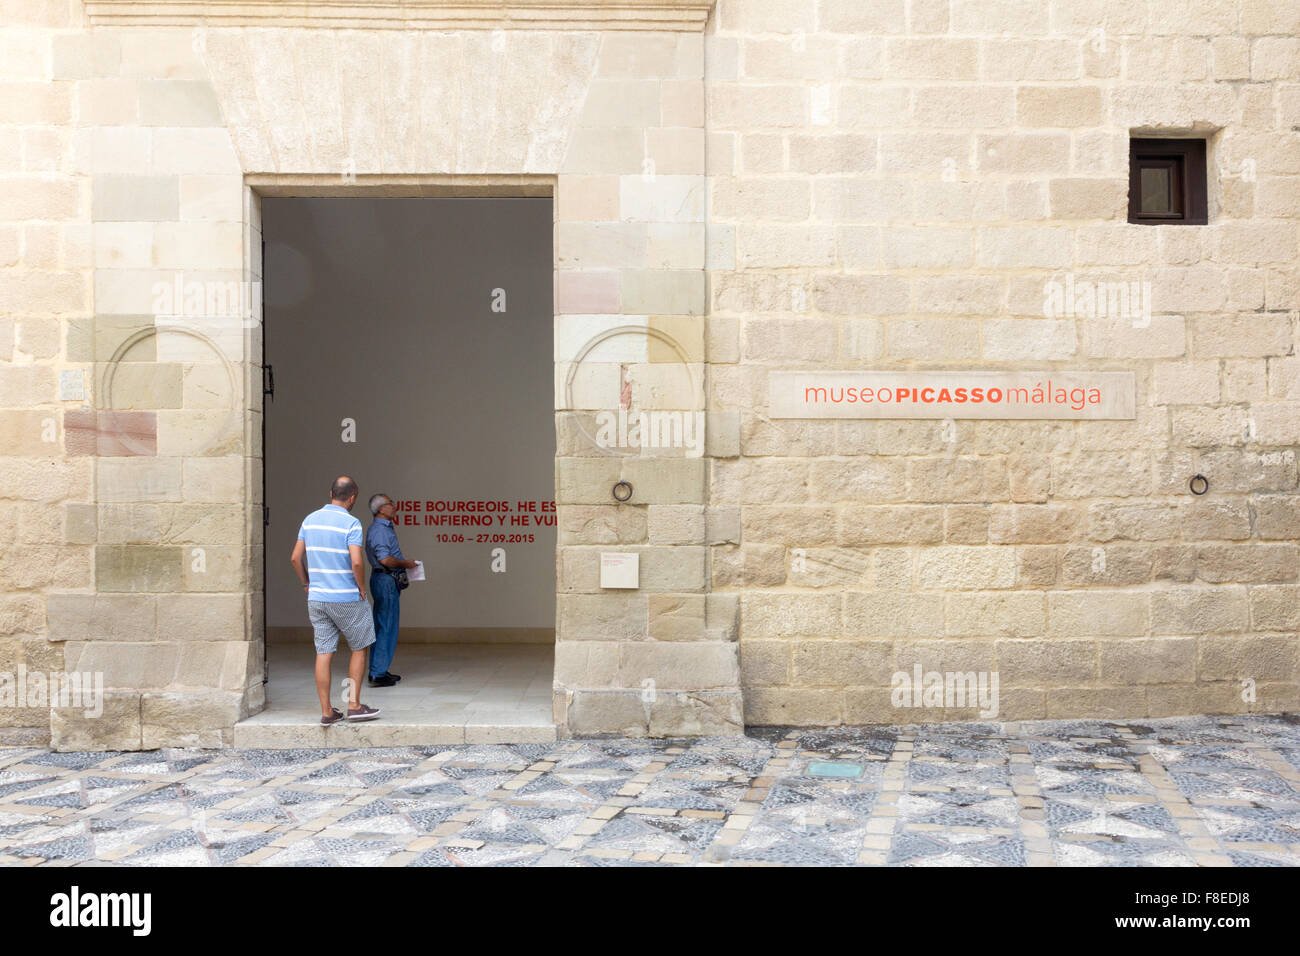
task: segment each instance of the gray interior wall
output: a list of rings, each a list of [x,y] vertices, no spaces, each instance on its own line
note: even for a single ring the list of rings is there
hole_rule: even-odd
[[[267,529],[267,625],[273,628],[308,624],[302,590],[288,561],[302,516],[327,502],[330,481],[339,473],[351,474],[362,488],[354,514],[368,527],[371,518],[365,501],[376,491],[401,499],[552,501],[554,497],[552,210],[551,199],[267,198],[263,200],[265,359],[274,368],[275,395],[266,405],[266,498],[272,522]],[[399,526],[399,540],[406,557],[423,559],[431,579],[403,591],[402,628],[553,628],[555,617],[555,526],[520,528]],[[477,533],[533,533],[532,544],[473,544]],[[492,549],[505,548],[506,572],[491,571]],[[355,442],[343,442],[343,419],[355,420]],[[437,543],[436,534],[465,534],[466,543]],[[504,289],[506,312],[492,311],[495,289]]]

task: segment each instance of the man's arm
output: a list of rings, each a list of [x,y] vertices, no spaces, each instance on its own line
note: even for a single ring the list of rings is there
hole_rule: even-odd
[[[366,599],[365,577],[362,553],[362,546],[355,544],[349,544],[349,552],[352,570],[356,584],[357,584],[362,600]]]
[[[305,541],[301,539],[296,541],[290,560],[292,565],[304,588],[307,589],[310,587],[309,576],[305,566],[304,560],[306,548]]]
[[[405,560],[399,559],[390,555],[390,556],[380,559],[380,563],[387,568],[399,568],[410,569],[415,567],[417,562],[413,560]]]

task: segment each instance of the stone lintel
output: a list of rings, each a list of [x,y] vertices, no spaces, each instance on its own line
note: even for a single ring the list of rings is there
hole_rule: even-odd
[[[429,30],[486,29],[615,30],[670,32],[702,32],[713,6],[713,0],[504,0],[279,0],[86,0],[87,15],[93,25],[238,27],[259,26],[348,29],[418,29]]]

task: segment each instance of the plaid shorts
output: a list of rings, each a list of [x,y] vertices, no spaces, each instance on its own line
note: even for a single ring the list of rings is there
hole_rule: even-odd
[[[314,629],[315,653],[322,654],[336,652],[340,633],[344,635],[352,651],[360,651],[374,643],[375,639],[372,611],[369,603],[365,599],[349,602],[308,601],[309,616]]]

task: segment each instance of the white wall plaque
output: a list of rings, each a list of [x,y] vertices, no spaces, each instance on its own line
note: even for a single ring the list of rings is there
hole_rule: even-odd
[[[769,414],[771,418],[942,419],[1135,419],[1135,378],[1133,372],[1049,371],[863,371],[774,371],[769,374]]]
[[[635,589],[639,587],[639,555],[635,553],[601,553],[600,584],[601,588],[626,588]]]

